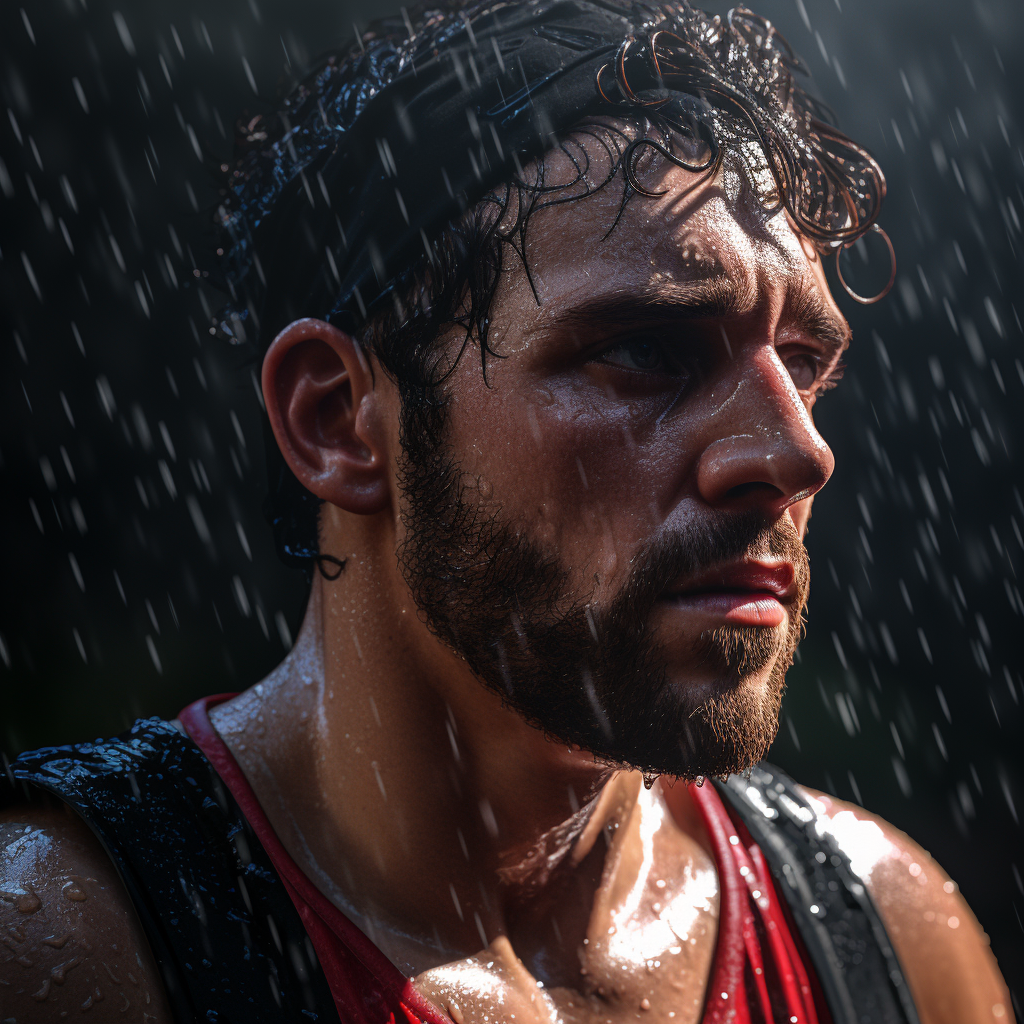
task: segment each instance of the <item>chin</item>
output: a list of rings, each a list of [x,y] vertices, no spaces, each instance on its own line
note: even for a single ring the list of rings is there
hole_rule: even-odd
[[[786,672],[791,661],[784,647],[774,657],[752,669],[707,659],[667,665],[658,714],[650,720],[658,722],[644,739],[643,750],[638,743],[630,760],[638,766],[678,778],[693,779],[699,776],[717,777],[745,771],[764,758],[777,732]]]
[[[779,670],[780,662],[785,662],[783,673],[792,658],[787,656],[787,629],[777,627],[725,625],[705,630],[696,636],[682,638],[659,647],[660,657],[671,685],[710,697],[717,693],[768,686]]]
[[[750,699],[767,696],[772,685],[773,667],[757,672],[741,672],[734,669],[710,668],[705,665],[693,666],[692,664],[669,668],[666,679],[667,686],[676,700],[694,708],[708,701],[741,694]]]

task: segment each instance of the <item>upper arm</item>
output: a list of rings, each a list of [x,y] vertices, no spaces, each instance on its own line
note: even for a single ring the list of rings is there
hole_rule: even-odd
[[[85,824],[71,809],[24,805],[0,811],[0,1020],[40,1024],[67,1019],[103,1003],[100,1017],[163,1024],[172,1020],[158,969],[130,899],[107,855]]]
[[[1010,997],[982,928],[952,880],[923,848],[889,823],[853,805],[813,791],[807,791],[829,822],[829,828],[863,879],[883,921],[915,1001],[922,1024],[1013,1024]]]

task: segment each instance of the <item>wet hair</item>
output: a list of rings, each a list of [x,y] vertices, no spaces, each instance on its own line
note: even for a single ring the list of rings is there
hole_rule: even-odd
[[[217,212],[221,282],[233,299],[219,326],[228,338],[257,334],[261,353],[285,325],[300,316],[319,316],[352,333],[395,382],[401,395],[401,442],[407,447],[444,429],[445,379],[468,346],[476,345],[486,374],[491,303],[508,256],[523,258],[530,219],[536,211],[616,185],[621,188],[620,214],[631,198],[656,194],[642,183],[645,160],[659,158],[710,177],[728,152],[738,157],[765,211],[785,208],[801,233],[823,252],[854,242],[875,223],[885,194],[885,178],[871,155],[832,126],[828,112],[799,86],[802,64],[771,23],[741,7],[722,20],[681,2],[657,6],[626,0],[447,0],[375,22],[349,47],[325,55],[274,109],[238,123],[234,161],[224,165],[223,201]],[[394,187],[404,223],[392,209],[383,234],[400,237],[388,265],[373,237],[360,249],[341,213],[356,184],[331,170],[342,153],[345,173],[385,181],[434,145],[401,187],[414,192],[437,161],[445,122],[417,135],[399,98],[387,114],[401,128],[392,145],[408,142],[406,160],[396,162],[382,129],[370,149],[376,127],[370,115],[391,92],[408,97],[410,68],[453,50],[452,68],[464,90],[479,87],[490,48],[478,44],[490,24],[496,63],[506,72],[501,50],[522,45],[521,31],[511,43],[500,19],[525,10],[533,13],[536,35],[597,60],[576,72],[594,98],[582,117],[543,131],[531,146],[502,144],[492,124],[494,149],[503,161],[500,177],[474,193],[471,177],[454,189],[442,167],[450,197],[416,233],[417,217]],[[326,571],[318,537],[319,499],[305,490],[288,469],[267,428],[269,491],[266,508],[280,555],[288,563]],[[549,183],[545,153],[558,148],[573,168],[570,179]],[[614,44],[574,24],[582,16],[618,26]],[[454,358],[444,358],[437,339],[457,327],[463,340]],[[532,107],[543,108],[542,87],[562,69],[522,88]],[[467,105],[448,117],[460,145]],[[455,51],[467,36],[477,50],[468,52],[469,71]],[[358,129],[370,120],[372,129],[359,148]],[[486,178],[469,149],[477,183]],[[366,221],[365,200],[351,221]],[[480,127],[471,115],[468,127],[480,141]],[[478,151],[482,167],[488,159],[482,140]]]

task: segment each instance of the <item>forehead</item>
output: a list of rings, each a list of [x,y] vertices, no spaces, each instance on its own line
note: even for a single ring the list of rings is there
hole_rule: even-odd
[[[516,308],[517,318],[542,319],[582,297],[603,293],[670,293],[706,284],[735,313],[771,312],[778,316],[795,299],[814,295],[845,329],[845,322],[831,297],[818,253],[794,231],[784,210],[766,211],[737,158],[727,159],[713,177],[707,178],[660,160],[643,175],[643,184],[659,196],[633,195],[623,207],[624,183],[621,174],[598,192],[535,211],[528,222],[525,255],[530,279],[520,261],[508,261],[509,270],[497,297]],[[567,155],[557,150],[546,158],[546,181],[570,181],[576,172]],[[590,177],[601,182],[605,170],[598,167]]]

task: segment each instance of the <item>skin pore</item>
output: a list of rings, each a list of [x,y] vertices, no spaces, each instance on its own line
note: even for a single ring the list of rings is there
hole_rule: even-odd
[[[697,1024],[716,941],[719,892],[713,856],[686,786],[664,776],[650,791],[642,785],[643,744],[616,717],[611,680],[594,673],[593,702],[577,678],[546,676],[533,633],[516,665],[537,684],[525,710],[508,707],[497,648],[451,632],[428,585],[432,572],[459,569],[452,622],[488,626],[473,589],[483,524],[501,523],[503,545],[552,559],[550,589],[529,609],[534,625],[592,617],[598,638],[607,635],[616,601],[667,537],[733,536],[717,545],[690,544],[643,604],[642,640],[656,673],[628,677],[637,700],[666,710],[684,743],[666,751],[661,769],[697,775],[703,758],[760,757],[768,739],[807,591],[803,539],[813,496],[833,471],[832,456],[811,420],[811,408],[832,377],[848,336],[813,249],[794,233],[784,214],[765,215],[740,172],[728,165],[710,182],[670,166],[649,181],[665,195],[631,202],[609,236],[620,202],[614,189],[534,215],[526,253],[532,279],[511,263],[495,299],[486,381],[472,347],[449,379],[445,450],[457,471],[455,491],[438,495],[437,513],[469,515],[434,561],[415,544],[422,517],[402,485],[410,480],[396,387],[349,336],[319,321],[297,321],[276,339],[264,363],[263,390],[277,441],[300,482],[322,498],[321,550],[347,562],[337,581],[315,577],[305,622],[293,652],[271,676],[210,714],[288,851],[304,871],[455,1024],[652,1021]],[[822,812],[876,898],[926,1024],[1010,1020],[1010,1001],[976,921],[942,870],[907,838],[871,816],[819,795]],[[575,684],[580,699],[564,713],[609,719],[611,760],[550,736],[523,715],[545,720],[544,691],[559,682]],[[65,855],[58,827],[15,808],[17,852],[51,843],[54,901],[64,875],[83,870]],[[117,935],[117,947],[143,945],[124,893],[118,902],[91,898],[74,909]],[[56,1020],[76,1002],[32,1001],[33,979],[17,1019]],[[595,649],[585,638],[572,654],[583,668]],[[506,613],[497,627],[514,643],[515,624]],[[29,895],[34,876],[10,882]],[[170,1019],[156,998],[152,1019]],[[27,960],[49,955],[37,942]],[[0,906],[16,925],[13,901]]]

